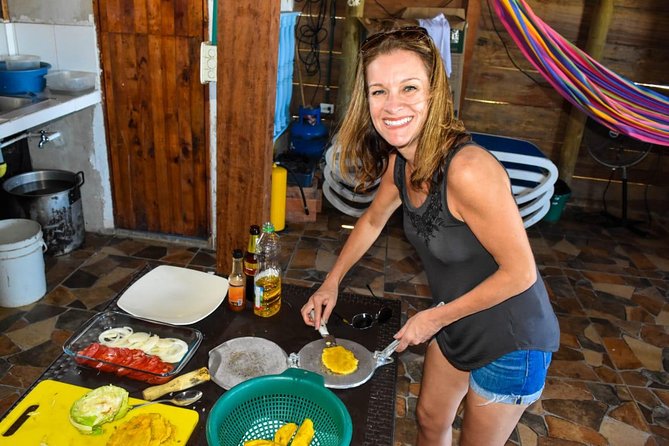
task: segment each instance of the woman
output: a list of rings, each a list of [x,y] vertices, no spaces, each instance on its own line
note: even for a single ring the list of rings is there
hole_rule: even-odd
[[[502,165],[485,149],[472,143],[461,122],[453,117],[453,103],[440,54],[423,28],[411,27],[373,35],[362,45],[351,102],[338,136],[342,164],[358,166],[358,177],[364,186],[382,177],[372,204],[358,220],[326,280],[301,309],[305,323],[316,328],[329,318],[337,301],[338,286],[347,271],[358,261],[379,235],[392,213],[402,205],[405,234],[420,255],[431,288],[434,306],[411,317],[394,337],[400,341],[397,351],[428,341],[423,374],[417,409],[418,446],[451,445],[452,425],[461,401],[465,400],[460,445],[503,445],[528,405],[537,400],[542,392],[551,355],[559,346],[559,328],[534,260],[526,233],[511,191],[510,180]]]

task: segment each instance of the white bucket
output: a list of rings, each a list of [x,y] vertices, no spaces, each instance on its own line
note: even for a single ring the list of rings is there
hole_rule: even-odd
[[[44,253],[46,246],[43,240],[41,226],[35,221],[27,219],[9,219],[0,221],[0,307],[12,308],[30,304],[43,297],[46,292],[46,280],[44,258]]]

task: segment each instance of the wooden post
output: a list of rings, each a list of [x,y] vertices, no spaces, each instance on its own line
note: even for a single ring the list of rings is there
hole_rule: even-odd
[[[360,25],[359,18],[363,17],[364,7],[364,0],[360,0],[358,6],[346,6],[346,18],[343,25],[342,50],[342,58],[337,97],[336,117],[338,122],[340,122],[348,107],[352,91],[353,83],[357,65],[357,58],[360,42]]]
[[[459,117],[461,117],[466,94],[467,86],[471,70],[471,63],[476,42],[481,14],[481,0],[468,0],[466,7],[466,18],[467,26],[465,36],[465,44],[460,101],[458,105]]]
[[[218,2],[217,52],[218,56],[216,93],[217,97],[216,202],[216,245],[217,273],[228,274],[231,267],[232,249],[245,247],[248,241],[248,231],[251,224],[261,224],[269,219],[273,143],[272,139],[275,101],[280,17],[279,1],[236,0]]]
[[[559,177],[570,185],[574,172],[584,131],[587,115],[582,112],[576,107],[572,106],[566,127],[564,141],[560,155],[559,170]],[[589,32],[588,39],[585,51],[593,58],[599,60],[602,55],[613,14],[613,0],[600,0],[597,8],[593,13],[593,22]]]

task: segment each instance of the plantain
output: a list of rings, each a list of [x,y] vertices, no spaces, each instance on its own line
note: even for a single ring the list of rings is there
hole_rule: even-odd
[[[282,446],[282,445],[271,440],[259,439],[255,440],[252,440],[244,442],[244,446]]]
[[[282,446],[287,446],[289,443],[293,435],[298,428],[297,424],[293,423],[286,423],[281,427],[277,430],[274,436],[274,442]]]
[[[290,444],[290,446],[309,446],[313,437],[315,433],[312,420],[308,418],[305,418],[300,426],[297,431],[293,440]]]

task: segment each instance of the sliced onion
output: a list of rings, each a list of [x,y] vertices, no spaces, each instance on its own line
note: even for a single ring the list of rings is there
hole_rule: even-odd
[[[127,337],[127,343],[129,347],[143,349],[144,344],[148,341],[151,335],[145,332],[136,332]]]
[[[117,327],[106,330],[99,335],[99,342],[105,346],[114,347],[121,347],[138,349],[148,354],[156,355],[163,361],[171,363],[176,363],[180,361],[188,351],[188,344],[182,340],[175,338],[161,338],[157,335],[144,332],[134,332],[131,327]]]
[[[179,362],[184,356],[188,350],[188,345],[183,341],[178,339],[172,338],[167,338],[171,341],[171,345],[164,350],[157,354],[163,361],[173,363]]]
[[[116,344],[123,343],[128,336],[132,335],[133,331],[131,327],[121,327],[113,328],[103,331],[99,336],[99,343],[109,346],[119,346]]]
[[[157,335],[153,335],[149,337],[149,338],[144,344],[141,349],[146,353],[147,353],[157,344],[160,339],[161,338]]]

